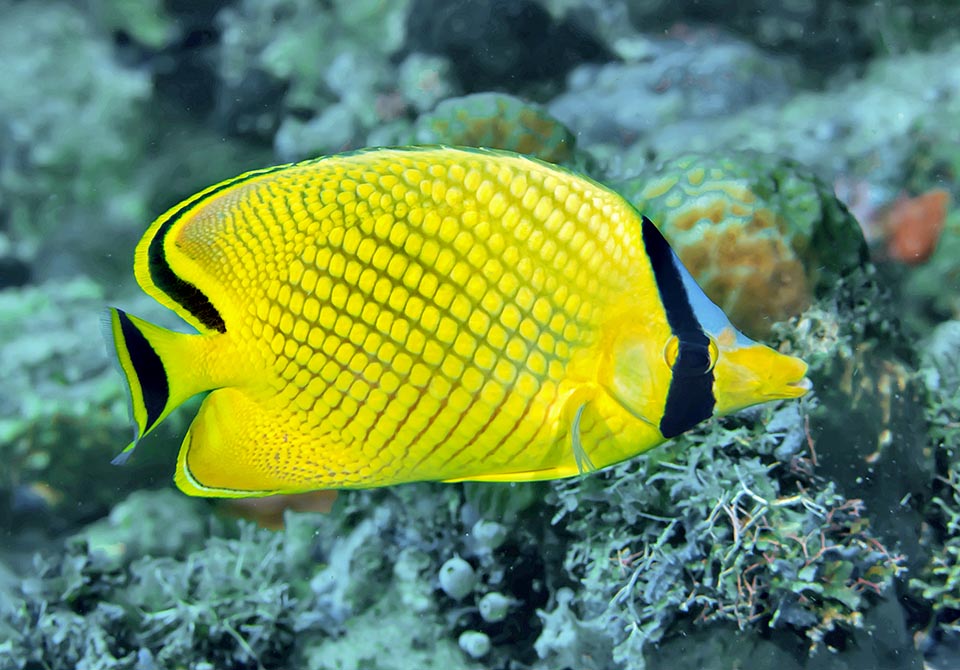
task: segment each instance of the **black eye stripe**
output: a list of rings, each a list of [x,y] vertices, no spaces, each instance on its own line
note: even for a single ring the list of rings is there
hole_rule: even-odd
[[[671,248],[656,226],[644,215],[642,227],[642,237],[670,328],[679,341],[678,354],[673,366],[673,373],[660,426],[661,433],[668,438],[676,436],[713,415],[716,400],[713,393],[714,376],[710,365],[709,352],[710,342],[694,312]]]
[[[673,366],[674,374],[687,377],[701,375],[708,373],[712,366],[709,343],[705,346],[698,342],[685,342],[681,339],[678,356]]]

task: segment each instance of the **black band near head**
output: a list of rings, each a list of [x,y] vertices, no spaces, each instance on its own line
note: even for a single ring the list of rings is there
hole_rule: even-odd
[[[141,435],[150,429],[161,416],[169,400],[169,384],[161,359],[141,332],[131,321],[124,312],[116,310],[125,346],[134,369],[134,373],[141,389],[141,394],[147,415],[145,425],[141,427]]]
[[[680,268],[668,243],[653,223],[644,215],[642,227],[643,242],[651,265],[658,290],[672,332],[679,340],[678,354],[673,366],[673,372],[663,415],[660,424],[660,432],[668,438],[678,435],[711,416],[715,406],[715,398],[713,392],[713,375],[709,359],[710,342],[695,314],[684,286]]]

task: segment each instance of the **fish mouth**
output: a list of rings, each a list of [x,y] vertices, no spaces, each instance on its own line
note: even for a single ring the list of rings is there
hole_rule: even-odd
[[[786,383],[784,396],[789,398],[800,397],[804,395],[808,392],[813,389],[813,383],[808,377],[803,377],[796,381]]]

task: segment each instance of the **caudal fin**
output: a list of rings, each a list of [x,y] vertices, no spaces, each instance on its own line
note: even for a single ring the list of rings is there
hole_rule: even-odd
[[[118,465],[126,462],[139,440],[151,431],[174,409],[192,395],[209,388],[209,384],[199,376],[196,365],[190,365],[190,359],[199,336],[187,335],[167,330],[114,308],[110,308],[103,314],[102,327],[108,348],[108,354],[114,355],[126,384],[135,431],[133,441],[112,461]]]

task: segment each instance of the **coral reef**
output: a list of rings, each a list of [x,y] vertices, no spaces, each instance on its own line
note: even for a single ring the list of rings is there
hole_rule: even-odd
[[[472,2],[437,2],[433,0],[413,0],[407,23],[410,47],[416,50],[445,55],[451,59],[466,92],[509,86],[511,91],[520,85],[561,77],[579,62],[607,60],[609,56],[605,45],[588,32],[578,29],[574,23],[553,17],[540,3],[533,0],[479,0]]]
[[[670,158],[682,153],[750,149],[792,158],[831,180],[841,175],[861,177],[888,188],[899,188],[915,167],[913,163],[918,147],[916,140],[926,129],[948,141],[951,130],[932,131],[941,122],[928,119],[931,101],[936,101],[938,119],[951,119],[960,98],[960,74],[949,65],[957,59],[960,48],[951,48],[931,53],[915,53],[873,61],[863,78],[853,81],[838,79],[823,91],[802,91],[783,104],[758,104],[735,115],[676,122],[644,136],[630,152]]]
[[[787,100],[799,78],[798,69],[787,59],[764,53],[750,44],[714,30],[701,30],[673,37],[648,39],[635,62],[611,62],[600,65],[582,65],[570,73],[567,91],[549,102],[549,112],[574,129],[585,144],[603,143],[616,145],[631,144],[639,137],[657,133],[665,125],[688,119],[706,119],[729,115],[758,103],[776,104]]]
[[[89,279],[77,278],[0,292],[0,367],[4,372],[4,383],[0,392],[0,483],[0,523],[9,528],[27,519],[58,527],[101,516],[121,497],[156,472],[156,465],[148,458],[126,469],[110,465],[110,459],[130,437],[124,393],[113,370],[104,362],[102,342],[98,340],[98,316],[104,305],[104,289]],[[110,482],[109,486],[91,486],[91,482]]]
[[[383,3],[379,0],[347,1],[320,4],[305,0],[271,0],[267,2],[243,1],[220,11],[215,22],[222,33],[218,51],[218,118],[231,133],[271,139],[281,160],[293,160],[358,146],[371,129],[403,112],[403,100],[399,108],[387,100],[393,90],[394,68],[388,60],[403,45],[408,2]]]
[[[835,288],[791,324],[776,330],[809,365],[820,405],[810,413],[811,433],[816,438],[818,472],[833,481],[844,496],[863,500],[870,511],[872,525],[879,538],[907,556],[907,567],[914,570],[922,559],[916,528],[924,521],[921,504],[935,474],[932,455],[925,445],[928,428],[923,413],[924,386],[919,376],[910,333],[903,328],[891,292],[876,269],[871,265],[840,280]]]
[[[809,171],[793,161],[750,152],[727,152],[723,156],[685,155],[668,161],[617,185],[621,192],[661,227],[677,253],[707,293],[746,333],[760,337],[768,335],[773,324],[799,314],[817,295],[833,289],[838,279],[865,263],[866,247],[859,226],[826,186]]]
[[[327,670],[433,668],[784,668],[953,668],[960,657],[960,211],[949,205],[939,240],[926,242],[924,263],[868,262],[859,225],[875,238],[882,204],[938,190],[960,203],[960,76],[956,2],[795,2],[786,4],[588,0],[445,2],[437,0],[236,0],[232,2],[0,1],[0,284],[0,531],[0,668],[120,670],[244,668]],[[132,246],[152,217],[198,189],[251,168],[355,147],[413,142],[496,146],[581,170],[617,188],[660,226],[713,298],[747,331],[809,361],[814,393],[802,403],[760,407],[703,427],[654,452],[598,474],[551,483],[422,485],[342,493],[328,515],[284,511],[328,507],[327,494],[242,509],[184,498],[167,487],[188,409],[176,415],[120,469],[109,462],[130,437],[122,386],[103,354],[96,317],[104,304],[118,300],[134,313],[163,321],[154,305],[129,296]],[[267,531],[233,518],[242,513],[280,530]],[[907,230],[904,249],[925,242]]]
[[[750,0],[733,8],[721,2],[630,3],[630,17],[636,25],[667,25],[678,20],[719,24],[750,38],[763,47],[798,55],[809,69],[831,73],[838,63],[862,61],[872,55],[899,52],[926,45],[937,38],[944,39],[956,34],[949,17],[956,16],[957,8],[953,3],[936,1],[904,4],[889,2],[872,3],[859,1],[840,3],[803,1],[782,5],[774,5],[758,0]]]
[[[151,91],[150,80],[141,71],[119,64],[88,18],[70,3],[46,3],[3,3],[0,7],[0,57],[6,64],[0,87],[0,258],[13,258],[29,264],[42,253],[44,257],[44,272],[55,270],[66,276],[75,269],[79,258],[97,247],[79,230],[86,230],[88,221],[97,221],[100,228],[115,232],[130,220],[142,220],[148,216],[144,196],[128,183],[140,160],[145,138],[139,122]],[[73,253],[64,253],[65,248],[73,246]]]
[[[210,522],[208,506],[167,491],[136,493],[117,506],[106,521],[91,526],[68,542],[65,554],[37,560],[32,577],[23,582],[3,581],[0,602],[0,668],[85,667],[93,669],[138,669],[146,667],[253,668],[301,667],[316,670],[363,668],[474,668],[458,645],[474,658],[491,654],[491,639],[504,625],[479,619],[476,606],[432,595],[442,578],[438,560],[456,543],[453,519],[437,517],[435,504],[455,501],[457,492],[451,487],[428,499],[411,489],[409,497],[361,494],[319,522],[316,516],[287,513],[285,530],[276,533],[229,521]],[[493,572],[504,567],[489,556],[490,546],[471,553],[488,583],[509,584],[513,578]],[[463,617],[483,625],[491,634],[456,623]],[[490,588],[476,580],[466,591],[470,594]]]
[[[925,351],[922,370],[926,378],[929,395],[926,414],[931,427],[929,438],[937,463],[939,475],[929,502],[929,532],[926,538],[930,557],[928,562],[910,584],[930,607],[939,627],[960,635],[960,440],[957,436],[957,428],[960,424],[960,321],[947,321],[938,326],[929,337]]]
[[[248,527],[235,539],[214,538],[183,560],[170,557],[146,557],[122,566],[99,553],[90,553],[83,542],[69,543],[65,555],[36,565],[34,577],[3,598],[7,640],[0,649],[0,665],[6,668],[54,667],[123,668],[168,667],[212,668],[223,667],[247,668],[274,667],[287,656],[296,628],[295,621],[302,613],[288,580],[304,568],[306,544],[298,555],[282,535],[259,535]]]
[[[753,417],[676,440],[668,453],[615,468],[609,476],[555,487],[556,517],[578,539],[568,550],[565,566],[583,586],[577,599],[579,626],[594,629],[586,638],[604,636],[616,667],[643,668],[645,654],[682,620],[687,625],[732,621],[741,630],[753,627],[793,630],[807,638],[811,647],[840,645],[845,635],[861,625],[866,601],[890,588],[901,561],[882,546],[870,529],[862,502],[839,495],[832,483],[815,475],[804,415],[791,405]],[[590,654],[593,661],[581,656],[573,667],[608,667],[601,656]],[[545,619],[569,627],[569,617],[553,614]],[[557,602],[562,611],[571,605]],[[563,655],[580,650],[568,647]],[[558,654],[556,641],[549,649]]]
[[[551,163],[567,163],[574,159],[575,137],[564,125],[538,106],[505,94],[479,93],[467,96],[445,100],[432,112],[421,116],[417,121],[413,138],[416,144],[447,144],[505,149],[534,156]]]

